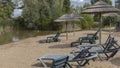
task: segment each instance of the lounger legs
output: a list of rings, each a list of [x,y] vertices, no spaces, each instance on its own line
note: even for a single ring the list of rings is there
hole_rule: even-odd
[[[44,67],[45,68],[47,68],[47,66],[42,59],[39,59],[39,60]]]

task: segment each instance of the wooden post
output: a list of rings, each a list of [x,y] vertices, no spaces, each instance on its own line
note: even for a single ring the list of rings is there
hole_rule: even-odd
[[[99,36],[100,40],[99,38],[99,44],[101,44],[102,35],[101,37],[102,31],[101,33],[102,29],[102,17],[100,12],[100,18],[99,29],[100,29]]]
[[[67,29],[68,22],[66,22],[66,40],[68,40],[68,27]]]

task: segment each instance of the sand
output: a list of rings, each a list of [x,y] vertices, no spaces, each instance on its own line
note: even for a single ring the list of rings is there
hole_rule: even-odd
[[[70,54],[71,51],[77,49],[76,47],[72,47],[71,49],[70,44],[70,43],[75,40],[79,37],[86,36],[87,33],[93,33],[96,31],[81,31],[79,32],[75,32],[75,35],[72,34],[74,33],[69,33],[69,38],[70,39],[66,40],[65,33],[62,33],[62,36],[59,38],[61,38],[61,42],[56,42],[40,44],[38,41],[42,39],[44,39],[49,36],[53,36],[52,35],[42,36],[33,37],[25,39],[15,42],[9,43],[10,44],[0,45],[0,68],[43,68],[43,67],[37,59],[38,58],[44,55],[49,53],[60,54]],[[120,52],[118,52],[113,58],[108,61],[102,61],[98,60],[94,62],[95,61],[90,61],[90,64],[83,67],[84,68],[120,68]],[[102,42],[106,42],[105,41],[109,33],[105,32],[102,32]],[[118,40],[118,44],[120,40],[120,35],[116,35],[115,33],[115,39]],[[74,68],[80,68],[74,63],[70,63],[73,67]]]

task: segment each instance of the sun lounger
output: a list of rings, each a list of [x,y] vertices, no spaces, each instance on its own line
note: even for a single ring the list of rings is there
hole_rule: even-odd
[[[61,33],[59,32],[57,32],[55,36],[46,37],[48,38],[44,40],[40,40],[39,43],[44,43],[57,42],[61,40],[59,38]]]
[[[73,55],[74,54],[48,54],[43,56],[37,59],[42,63],[42,64],[44,67],[48,67],[47,66],[44,61],[45,60],[54,60],[60,58],[60,57],[69,56],[68,62],[77,62],[80,66],[84,66],[89,63],[89,60],[91,60],[95,58],[96,56],[97,58],[98,53],[97,52],[93,54],[90,54],[88,51],[88,49],[83,49],[82,51]],[[75,52],[74,51],[74,53],[75,53]]]
[[[65,55],[53,54],[48,54],[50,55],[46,55],[40,58],[37,59],[41,61],[40,62],[44,65],[42,66],[46,67],[48,66],[42,61],[45,60],[53,60],[53,62],[51,68],[66,68],[64,67],[72,68],[68,62],[68,60],[69,56]]]
[[[116,40],[113,38],[109,38],[109,40],[108,38],[106,42],[108,43],[102,44],[93,44],[83,45],[79,45],[78,48],[88,48],[89,46],[90,50],[94,49],[92,48],[95,47],[100,47],[100,49],[94,50],[98,52],[98,56],[100,59],[101,60],[106,59],[104,60],[108,60],[116,55],[116,53],[120,50],[120,46],[118,45]],[[91,53],[94,53],[94,51],[88,51]],[[104,53],[105,57],[106,58],[101,57],[103,56]],[[76,49],[76,52],[79,52],[79,50],[77,51]],[[102,53],[102,56],[101,55]]]
[[[83,43],[87,43],[94,44],[97,42],[94,40],[98,40],[98,38],[97,33],[98,35],[99,29],[96,33],[92,34],[87,34],[87,36],[85,37],[81,37],[77,40],[71,43],[71,47],[75,46],[80,45]]]

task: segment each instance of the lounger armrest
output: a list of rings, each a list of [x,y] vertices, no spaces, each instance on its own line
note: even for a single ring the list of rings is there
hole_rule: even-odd
[[[98,52],[94,50],[94,54],[93,54],[90,56],[82,59],[85,60],[92,60],[94,58],[98,57]]]
[[[86,35],[94,35],[94,33],[89,33]]]
[[[79,37],[79,40],[88,40],[88,37]]]
[[[96,50],[92,50],[92,53],[90,52],[91,53],[91,56],[88,57],[82,58],[80,60],[92,60],[94,58],[98,57],[98,52]],[[81,52],[82,50],[74,50],[74,53],[73,54],[75,57],[76,55],[74,55],[74,53],[76,53],[76,52],[78,53]],[[91,50],[90,51],[91,51]]]
[[[73,50],[69,53],[73,54],[78,53],[82,51],[82,49],[80,50]]]
[[[93,37],[94,34],[90,33],[92,34],[87,34],[87,37]]]
[[[54,36],[49,36],[48,38],[47,36],[47,41],[48,41],[54,38]]]
[[[103,45],[101,44],[88,44],[84,45],[80,45],[76,47],[78,48],[85,47],[97,47]]]

